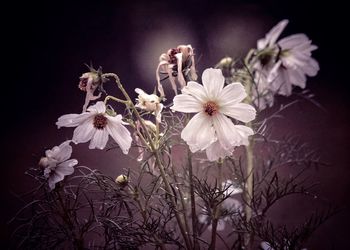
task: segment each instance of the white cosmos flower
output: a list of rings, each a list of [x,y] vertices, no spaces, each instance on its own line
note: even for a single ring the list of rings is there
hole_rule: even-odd
[[[115,140],[122,150],[124,154],[127,154],[130,148],[132,140],[130,133],[125,126],[128,123],[122,122],[122,115],[111,116],[106,113],[106,105],[101,101],[87,108],[87,111],[80,114],[69,114],[61,116],[56,123],[57,127],[77,127],[74,131],[72,141],[75,143],[84,143],[90,141],[89,148],[92,149],[96,148],[100,149],[104,149],[107,143],[109,135]]]
[[[257,83],[262,82],[262,87],[260,87],[260,95],[265,96],[262,94],[268,90],[282,95],[289,96],[292,92],[292,86],[298,86],[301,88],[305,88],[306,82],[306,76],[315,76],[319,70],[319,66],[316,60],[311,57],[311,52],[317,48],[317,46],[311,44],[311,40],[304,34],[297,34],[286,37],[278,41],[277,40],[288,23],[288,20],[282,20],[268,32],[265,38],[258,40],[257,46],[258,48],[258,54],[260,53],[259,61],[254,66],[254,67],[259,76],[255,75],[255,80]],[[270,106],[270,102],[266,103]]]
[[[256,112],[252,106],[241,102],[247,95],[244,88],[241,83],[233,83],[224,87],[224,77],[220,69],[213,69],[211,68],[204,71],[202,77],[203,85],[193,81],[188,82],[187,86],[182,89],[182,94],[175,96],[173,102],[172,110],[187,113],[197,113],[189,122],[183,130],[180,137],[185,140],[192,152],[208,149],[207,153],[209,160],[216,160],[224,155],[231,152],[235,146],[246,145],[249,143],[248,136],[253,135],[253,130],[247,126],[239,125],[235,125],[230,118],[245,122],[251,121],[255,118]],[[226,153],[221,152],[226,150]]]
[[[44,175],[48,180],[50,190],[54,190],[56,183],[57,183],[63,180],[65,176],[70,175],[74,172],[74,166],[78,164],[78,161],[75,159],[70,159],[72,151],[72,147],[68,144],[72,141],[68,140],[59,145],[54,147],[50,150],[46,150],[45,154],[46,156],[41,158],[39,164],[40,165],[45,168],[44,171]]]

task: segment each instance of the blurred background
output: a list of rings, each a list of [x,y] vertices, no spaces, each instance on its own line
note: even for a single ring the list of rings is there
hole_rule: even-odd
[[[103,67],[104,72],[116,72],[131,95],[135,98],[134,87],[140,87],[151,93],[156,83],[155,72],[160,54],[180,44],[191,44],[195,49],[198,73],[214,65],[224,56],[240,57],[256,46],[257,39],[261,38],[280,20],[289,18],[290,22],[282,36],[303,32],[320,48],[313,53],[313,57],[319,61],[321,70],[317,76],[309,79],[307,86],[315,95],[315,100],[325,108],[323,110],[308,102],[302,102],[284,114],[285,118],[275,124],[277,138],[286,134],[296,134],[320,152],[323,161],[330,164],[313,172],[313,179],[318,182],[317,193],[318,199],[309,205],[293,200],[276,210],[275,218],[291,223],[305,213],[329,203],[340,206],[343,210],[319,228],[308,243],[308,249],[348,249],[347,239],[349,235],[350,210],[349,193],[350,189],[349,132],[348,62],[347,58],[348,44],[345,26],[346,14],[344,6],[337,1],[281,1],[275,0],[263,1],[244,0],[227,2],[215,1],[83,1],[48,1],[44,3],[16,2],[2,10],[10,14],[3,21],[3,53],[7,59],[3,80],[3,131],[1,149],[3,156],[1,190],[2,217],[1,234],[6,245],[10,232],[6,223],[22,204],[16,195],[24,192],[33,185],[30,178],[24,175],[25,169],[35,166],[45,150],[71,137],[72,129],[57,130],[55,123],[58,117],[67,113],[80,113],[85,96],[77,87],[80,75],[87,71],[85,63]],[[115,151],[106,152],[87,149],[87,145],[74,146],[73,158],[77,158],[81,165],[97,168],[113,176],[119,175],[122,168],[132,163],[132,159]],[[117,89],[110,85],[105,85],[109,93],[114,94]],[[288,101],[285,99],[278,99],[279,104]]]

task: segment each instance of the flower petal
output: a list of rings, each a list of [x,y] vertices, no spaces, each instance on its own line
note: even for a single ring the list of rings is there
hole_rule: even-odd
[[[267,47],[270,47],[275,44],[278,38],[285,28],[288,23],[288,20],[282,20],[276,25],[266,34],[265,38],[259,39],[257,43],[257,47],[260,51],[261,50]]]
[[[205,90],[203,86],[203,85],[193,81],[189,81],[186,86],[182,89],[182,93],[190,95],[197,99],[198,99],[199,102],[204,103],[208,101],[208,98]]]
[[[181,138],[189,145],[192,152],[195,152],[199,150],[203,150],[206,148],[216,140],[215,133],[214,129],[212,125],[211,118],[203,112],[200,112],[193,117],[182,131]]]
[[[102,150],[103,149],[104,149],[107,143],[108,139],[108,132],[105,127],[105,129],[97,129],[92,138],[89,147],[89,149],[92,149],[97,148]]]
[[[248,141],[248,136],[254,133],[253,132],[249,127],[238,125],[234,125],[232,121],[228,118],[222,114],[219,113],[212,117],[212,119],[218,140],[219,140],[222,147],[226,150],[230,150],[233,146],[246,145]]]
[[[206,148],[206,154],[209,161],[216,161],[220,159],[218,158],[224,158],[227,156],[231,156],[233,152],[234,148],[233,146],[232,149],[227,150],[222,147],[219,141],[213,142],[210,146]]]
[[[72,141],[76,144],[80,143],[84,143],[90,140],[94,134],[96,130],[96,129],[93,124],[93,118],[92,118],[88,120],[87,120],[82,124],[77,127],[74,131]]]
[[[172,110],[187,113],[192,113],[199,112],[203,110],[203,105],[199,100],[192,96],[187,94],[179,94],[181,95],[176,95],[173,100],[174,105],[171,108]]]
[[[75,127],[81,124],[82,123],[92,115],[92,114],[85,112],[86,113],[78,114],[70,114],[64,115],[58,118],[58,120],[55,124],[59,127],[57,128],[66,127]]]
[[[255,119],[256,115],[256,111],[254,107],[248,104],[244,103],[238,103],[231,105],[227,105],[220,108],[220,112],[237,120],[244,122],[249,122]]]
[[[59,147],[59,151],[57,151],[55,155],[52,157],[54,158],[59,162],[63,162],[67,160],[71,157],[72,151],[72,147],[70,145],[71,140],[67,140],[58,146]]]
[[[233,83],[232,83],[226,86],[225,87],[221,92],[218,99],[218,104],[221,106],[223,106],[238,103],[245,99],[247,95],[245,89],[241,83],[237,82]]]
[[[221,69],[217,69],[209,68],[203,71],[202,78],[203,85],[206,91],[208,98],[213,101],[217,98],[222,90],[224,85],[225,79],[222,73]]]
[[[106,109],[106,107],[104,103],[105,102],[100,101],[98,102],[94,105],[91,106],[86,110],[93,113],[105,113]]]
[[[110,116],[107,116],[108,121],[109,121],[106,128],[108,132],[117,143],[120,147],[123,153],[127,154],[131,146],[132,139],[129,131],[122,123],[122,115],[118,115],[114,117]]]

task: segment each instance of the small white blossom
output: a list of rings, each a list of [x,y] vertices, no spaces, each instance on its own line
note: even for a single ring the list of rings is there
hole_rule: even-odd
[[[50,190],[54,190],[56,183],[57,183],[63,180],[65,176],[70,175],[74,172],[74,166],[78,164],[78,161],[75,159],[70,159],[72,152],[72,147],[69,145],[70,141],[68,140],[59,145],[54,147],[50,150],[46,150],[45,154],[46,156],[41,158],[39,163],[44,169],[44,176],[47,178]]]
[[[75,143],[84,143],[90,141],[89,148],[92,149],[96,148],[100,149],[104,149],[107,143],[109,135],[115,140],[122,150],[124,154],[127,154],[130,148],[132,140],[130,133],[125,126],[128,123],[122,122],[122,115],[111,116],[106,113],[106,107],[104,103],[100,101],[88,108],[87,111],[80,114],[69,114],[61,116],[56,123],[57,127],[77,127],[74,131],[72,141]]]
[[[198,84],[197,82],[191,81],[182,89],[182,94],[175,96],[172,110],[187,113],[197,113],[189,122],[183,130],[180,137],[187,142],[192,152],[208,149],[207,154],[209,160],[216,160],[225,155],[231,153],[234,147],[241,145],[249,145],[248,137],[253,134],[253,130],[247,126],[241,125],[235,125],[230,118],[245,122],[251,121],[255,118],[256,112],[252,106],[241,102],[247,95],[242,84],[237,82],[228,85],[224,87],[224,77],[220,69],[207,69],[203,72],[202,79],[203,85]]]

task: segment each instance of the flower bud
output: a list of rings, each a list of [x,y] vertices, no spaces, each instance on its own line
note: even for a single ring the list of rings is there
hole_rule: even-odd
[[[123,186],[127,185],[128,181],[128,177],[125,175],[119,175],[115,180],[116,183],[122,186]]]

